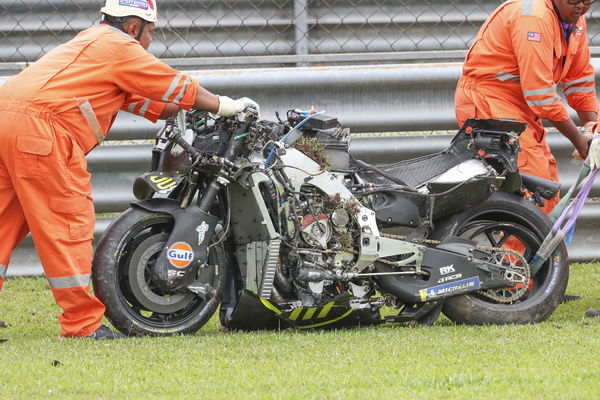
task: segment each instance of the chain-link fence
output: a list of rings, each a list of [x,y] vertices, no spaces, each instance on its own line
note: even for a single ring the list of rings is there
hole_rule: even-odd
[[[446,58],[460,59],[474,38],[479,27],[485,19],[502,1],[495,0],[158,0],[159,20],[150,51],[161,59],[184,58],[196,68],[206,65],[287,65],[375,61],[422,60]],[[67,41],[79,31],[98,23],[103,0],[0,0],[0,62],[32,62],[58,44]],[[600,45],[600,6],[594,3],[588,14],[589,36],[592,45]]]

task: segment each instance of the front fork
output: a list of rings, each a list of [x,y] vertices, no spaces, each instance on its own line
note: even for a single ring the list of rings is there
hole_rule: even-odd
[[[208,248],[219,218],[208,213],[213,207],[221,189],[229,184],[228,164],[232,163],[240,153],[244,142],[239,137],[248,131],[249,123],[243,123],[230,138],[225,151],[222,157],[223,161],[221,168],[212,178],[208,184],[200,190],[198,205],[181,204],[180,208],[170,211],[175,220],[175,225],[153,269],[155,282],[161,290],[168,293],[186,287],[196,279],[198,269],[208,262]],[[199,152],[188,144],[184,149],[190,153],[194,159],[199,156]],[[178,143],[177,133],[173,133],[173,139]]]

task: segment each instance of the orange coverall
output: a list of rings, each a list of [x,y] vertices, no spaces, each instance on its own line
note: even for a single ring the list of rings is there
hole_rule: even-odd
[[[115,28],[102,24],[79,33],[74,39],[54,49],[0,87],[0,222],[0,290],[12,250],[30,230],[56,303],[64,310],[59,318],[62,336],[87,336],[98,328],[105,309],[103,304],[89,293],[95,214],[91,195],[92,191],[85,155],[100,143],[109,130],[120,108],[156,122],[167,102],[188,109],[193,105],[198,88],[196,81],[166,65],[150,54],[134,39]]]
[[[541,120],[566,121],[569,116],[557,92],[557,88],[560,84],[568,103],[576,111],[598,111],[598,106],[595,91],[594,70],[590,63],[590,53],[587,42],[586,23],[583,15],[572,29],[567,43],[563,35],[563,28],[555,11],[552,0],[509,0],[496,9],[481,28],[474,43],[468,52],[455,95],[455,109],[457,121],[461,127],[468,118],[510,118],[528,123],[526,131],[520,136],[521,152],[518,158],[519,169],[523,172],[558,182],[558,172],[556,162],[547,144]],[[545,204],[543,210],[548,214],[559,200],[557,196]]]

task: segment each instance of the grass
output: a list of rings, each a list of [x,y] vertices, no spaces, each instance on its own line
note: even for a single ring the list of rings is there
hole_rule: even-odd
[[[13,278],[5,282],[5,290],[0,293],[0,319],[7,326],[0,329],[0,364],[0,399],[361,399],[600,399],[600,318],[587,318],[583,316],[588,307],[600,307],[600,263],[572,264],[568,293],[582,295],[582,299],[564,304],[544,323],[524,326],[457,326],[443,317],[432,327],[416,327],[406,324],[359,328],[340,331],[221,332],[215,318],[196,335],[161,338],[134,338],[113,342],[58,338],[57,308],[43,278]]]

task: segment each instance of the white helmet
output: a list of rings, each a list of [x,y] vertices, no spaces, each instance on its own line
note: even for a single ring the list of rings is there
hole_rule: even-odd
[[[100,12],[114,17],[137,16],[148,22],[157,22],[157,8],[154,0],[106,0],[105,6],[101,8]]]

